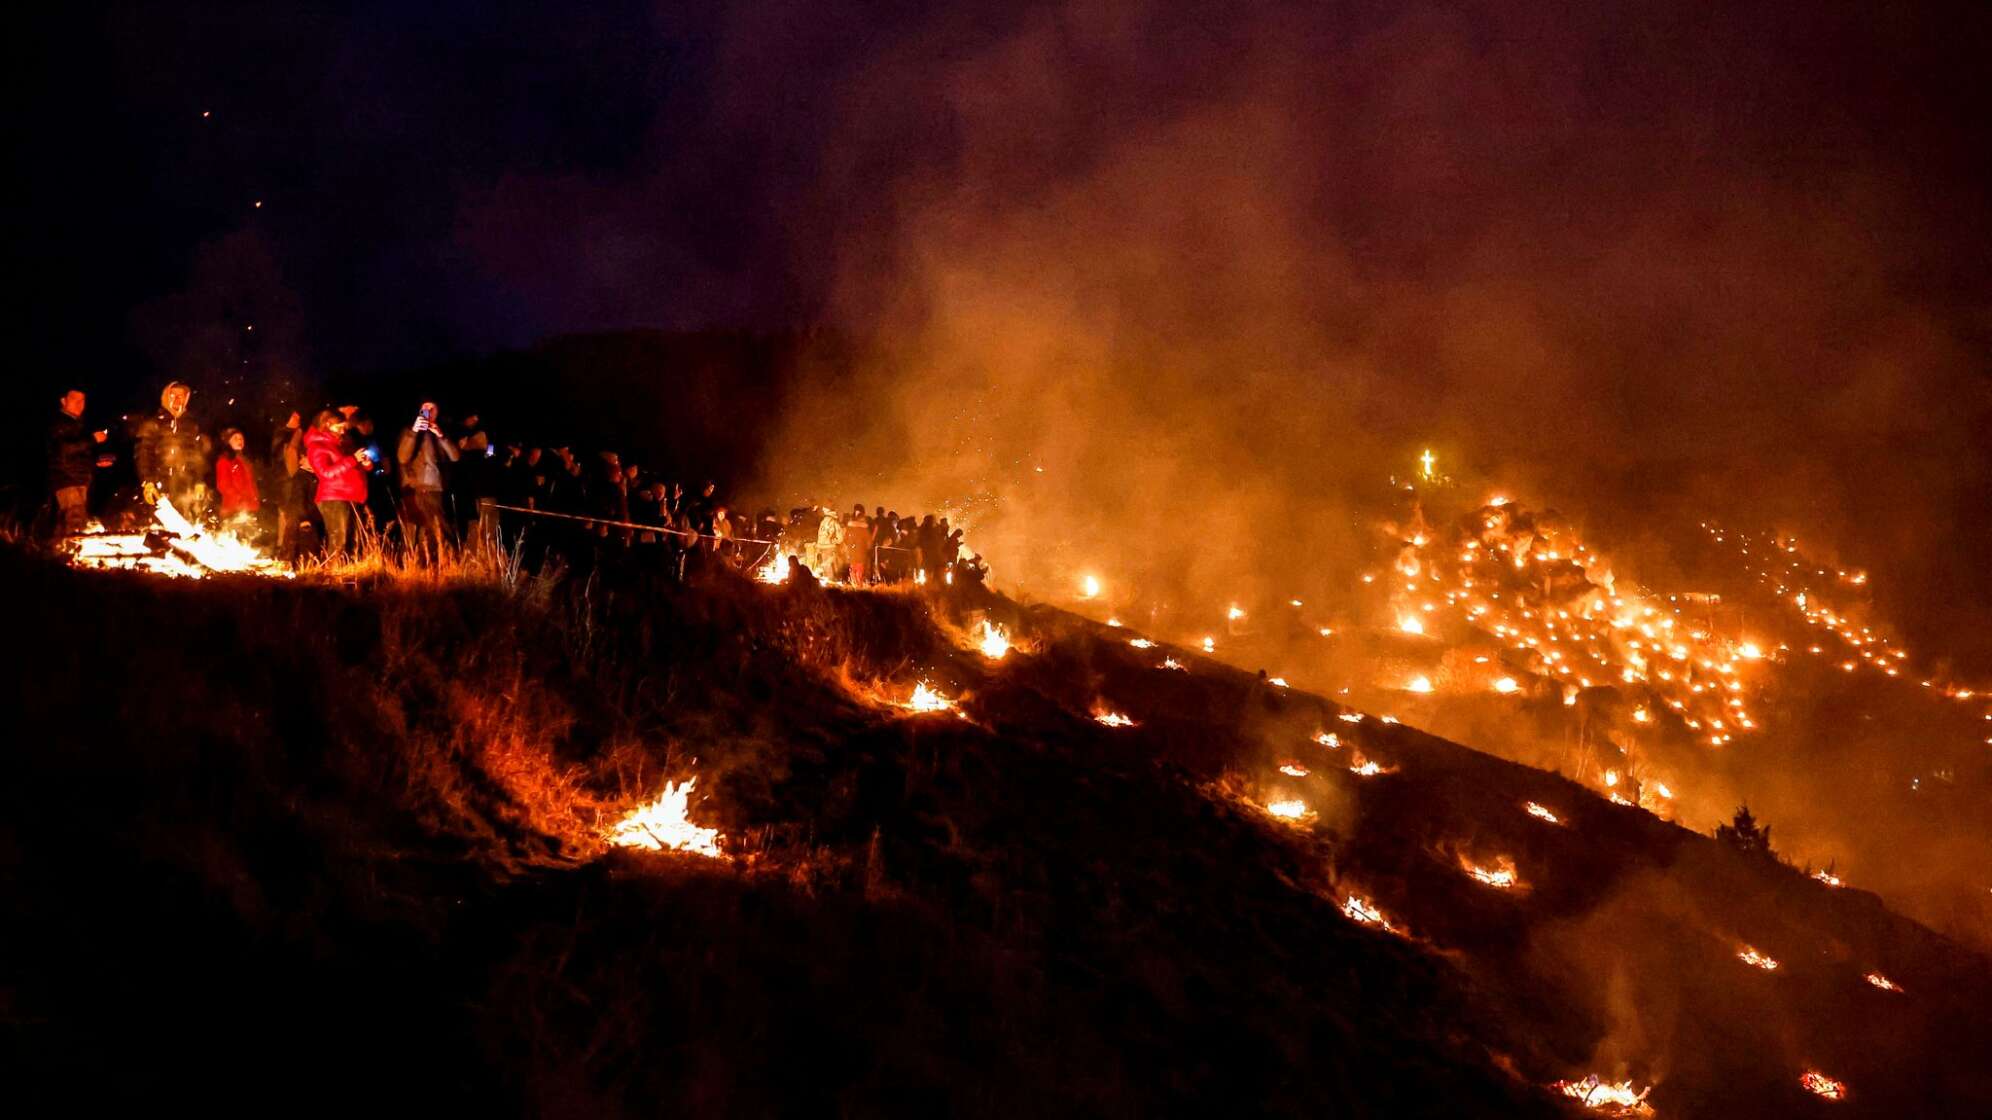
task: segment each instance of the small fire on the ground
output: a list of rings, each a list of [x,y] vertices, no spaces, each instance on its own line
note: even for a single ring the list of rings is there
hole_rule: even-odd
[[[1889,992],[1902,993],[1904,989],[1879,972],[1867,972],[1864,978],[1869,984],[1878,989]]]
[[[1529,815],[1553,824],[1561,824],[1560,818],[1552,811],[1539,803],[1531,801],[1526,803],[1525,808]]]
[[[1001,660],[1010,652],[1011,644],[1006,630],[985,620],[982,624],[982,636],[978,646],[984,656],[992,660]]]
[[[1813,879],[1827,886],[1837,888],[1841,887],[1845,884],[1840,877],[1825,869],[1821,869],[1811,874]]]
[[[613,828],[608,837],[611,844],[654,851],[673,850],[689,852],[720,859],[722,839],[717,829],[698,826],[688,820],[689,797],[696,783],[695,777],[682,783],[667,782],[659,797],[624,816]]]
[[[1800,1079],[1801,1085],[1809,1091],[1824,1099],[1838,1101],[1846,1099],[1848,1091],[1845,1083],[1816,1070],[1811,1070],[1804,1073]]]
[[[1386,767],[1371,759],[1365,757],[1359,750],[1352,754],[1349,766],[1351,772],[1362,777],[1371,777],[1395,772],[1394,768]]]
[[[1283,821],[1296,822],[1303,820],[1309,815],[1310,811],[1304,801],[1298,798],[1288,798],[1271,801],[1265,804],[1265,810],[1271,815]]]
[[[1748,965],[1767,971],[1774,971],[1780,966],[1778,961],[1760,952],[1753,947],[1745,945],[1737,953],[1738,958]]]
[[[1360,895],[1347,894],[1341,908],[1345,916],[1360,924],[1374,926],[1388,932],[1402,934],[1402,930],[1392,924],[1372,902]]]
[[[1482,884],[1502,890],[1512,889],[1520,885],[1517,868],[1511,858],[1502,856],[1491,866],[1478,865],[1462,856],[1460,862],[1462,869],[1471,877]]]
[[[1584,1108],[1615,1117],[1648,1117],[1654,1115],[1653,1109],[1645,1101],[1652,1087],[1636,1091],[1631,1080],[1613,1083],[1593,1074],[1582,1079],[1559,1081],[1551,1085],[1552,1089],[1581,1104]]]
[[[917,713],[958,712],[955,702],[929,685],[927,681],[923,680],[918,682],[909,699],[901,705],[906,710]]]
[[[1095,721],[1105,726],[1119,728],[1132,727],[1137,725],[1136,721],[1122,713],[1111,711],[1097,711],[1092,715]]]
[[[1281,773],[1293,777],[1307,777],[1310,772],[1309,768],[1297,760],[1288,760],[1280,764],[1279,769]]]

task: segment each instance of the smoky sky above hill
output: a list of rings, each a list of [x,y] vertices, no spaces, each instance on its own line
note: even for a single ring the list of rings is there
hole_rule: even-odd
[[[272,363],[307,378],[436,361],[572,332],[641,327],[830,328],[869,340],[876,360],[835,379],[800,370],[764,472],[770,479],[911,505],[1027,474],[1035,527],[1111,519],[1141,554],[1103,561],[1173,567],[1232,587],[1303,552],[1258,528],[1275,515],[1319,525],[1304,549],[1332,569],[1342,499],[1429,444],[1479,476],[1505,478],[1628,534],[1655,513],[1745,517],[1819,539],[1878,572],[1879,592],[1920,641],[1992,665],[1992,531],[1982,513],[1992,473],[1992,226],[1986,8],[1747,2],[1740,4],[1048,4],[126,5],[41,18],[39,95],[22,123],[33,198],[22,263],[39,282],[18,313],[34,366],[135,384],[221,360],[231,318],[261,316]]]

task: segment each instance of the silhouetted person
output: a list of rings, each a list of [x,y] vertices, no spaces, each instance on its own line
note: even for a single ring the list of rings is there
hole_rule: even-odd
[[[47,473],[55,510],[55,532],[62,537],[82,532],[88,523],[87,500],[96,458],[96,446],[107,440],[107,431],[87,431],[82,419],[87,397],[81,390],[71,389],[58,400],[58,412],[51,422],[47,437]]]

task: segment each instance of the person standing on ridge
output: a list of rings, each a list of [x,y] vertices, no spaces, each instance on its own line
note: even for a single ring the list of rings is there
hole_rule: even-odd
[[[356,456],[346,451],[342,440],[347,422],[338,412],[328,409],[318,414],[304,440],[307,463],[317,479],[314,499],[325,525],[326,556],[330,559],[345,559],[351,555],[355,542],[360,508],[367,498],[366,476]]]

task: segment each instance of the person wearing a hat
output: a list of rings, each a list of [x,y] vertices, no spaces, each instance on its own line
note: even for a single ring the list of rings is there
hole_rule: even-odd
[[[146,502],[155,504],[163,497],[191,521],[205,516],[208,498],[207,471],[210,443],[193,418],[186,413],[192,390],[183,382],[173,381],[162,390],[160,411],[139,425],[136,434],[136,466]]]

